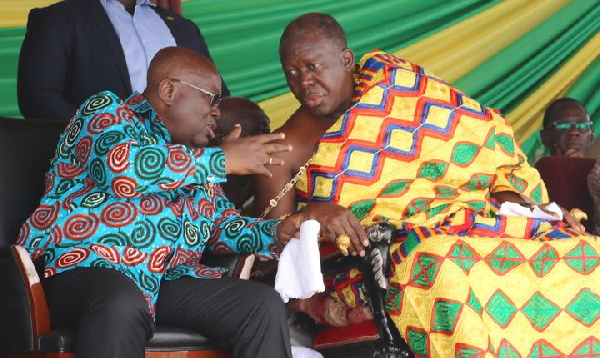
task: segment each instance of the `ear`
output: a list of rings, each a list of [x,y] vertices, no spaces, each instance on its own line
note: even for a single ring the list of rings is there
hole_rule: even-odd
[[[546,147],[550,149],[551,153],[553,151],[554,145],[554,141],[551,134],[547,129],[542,129],[540,132],[540,137],[542,142]]]
[[[170,105],[173,103],[173,99],[175,94],[175,87],[172,82],[168,79],[164,79],[159,83],[158,88],[158,94],[160,98],[165,104]]]
[[[344,67],[347,72],[352,72],[354,71],[355,61],[355,56],[354,52],[350,49],[347,48],[343,50],[341,55],[343,64]]]

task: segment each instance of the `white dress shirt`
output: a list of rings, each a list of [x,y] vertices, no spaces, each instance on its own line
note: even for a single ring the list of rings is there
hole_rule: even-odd
[[[127,66],[133,91],[143,92],[146,86],[146,74],[151,60],[158,51],[163,48],[176,45],[175,39],[166,24],[154,10],[149,0],[136,0],[135,10],[133,16],[127,11],[122,3],[117,0],[99,0],[104,8],[119,38],[124,53]]]

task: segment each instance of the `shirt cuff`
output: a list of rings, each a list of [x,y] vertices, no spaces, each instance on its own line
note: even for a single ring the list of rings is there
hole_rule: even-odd
[[[226,182],[225,159],[225,155],[222,149],[218,147],[214,147],[210,148],[202,148],[193,150],[196,163],[196,175],[199,182],[212,183],[221,183]]]

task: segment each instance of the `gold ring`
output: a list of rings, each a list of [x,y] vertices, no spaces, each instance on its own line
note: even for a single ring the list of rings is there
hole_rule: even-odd
[[[348,253],[348,249],[351,245],[351,241],[349,236],[345,234],[342,234],[336,238],[336,244],[338,248],[343,255],[347,255]]]

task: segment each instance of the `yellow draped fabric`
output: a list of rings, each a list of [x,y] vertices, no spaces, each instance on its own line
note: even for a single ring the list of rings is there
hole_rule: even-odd
[[[379,52],[364,56],[357,86],[359,94],[351,108],[319,140],[314,157],[297,186],[297,196],[300,206],[307,201],[328,201],[347,207],[366,225],[382,220],[394,223],[397,237],[391,248],[392,271],[385,306],[400,332],[417,355],[431,357],[467,357],[560,356],[600,353],[600,245],[595,237],[541,219],[499,216],[488,193],[507,190],[546,201],[546,193],[538,173],[529,166],[513,137],[511,128],[501,116],[456,90],[419,66]],[[340,301],[351,304],[349,297],[337,297]]]
[[[60,0],[2,0],[0,3],[0,19],[1,17],[0,27],[9,27],[24,26],[26,25],[29,12],[32,8],[44,7],[50,5],[59,1]]]

